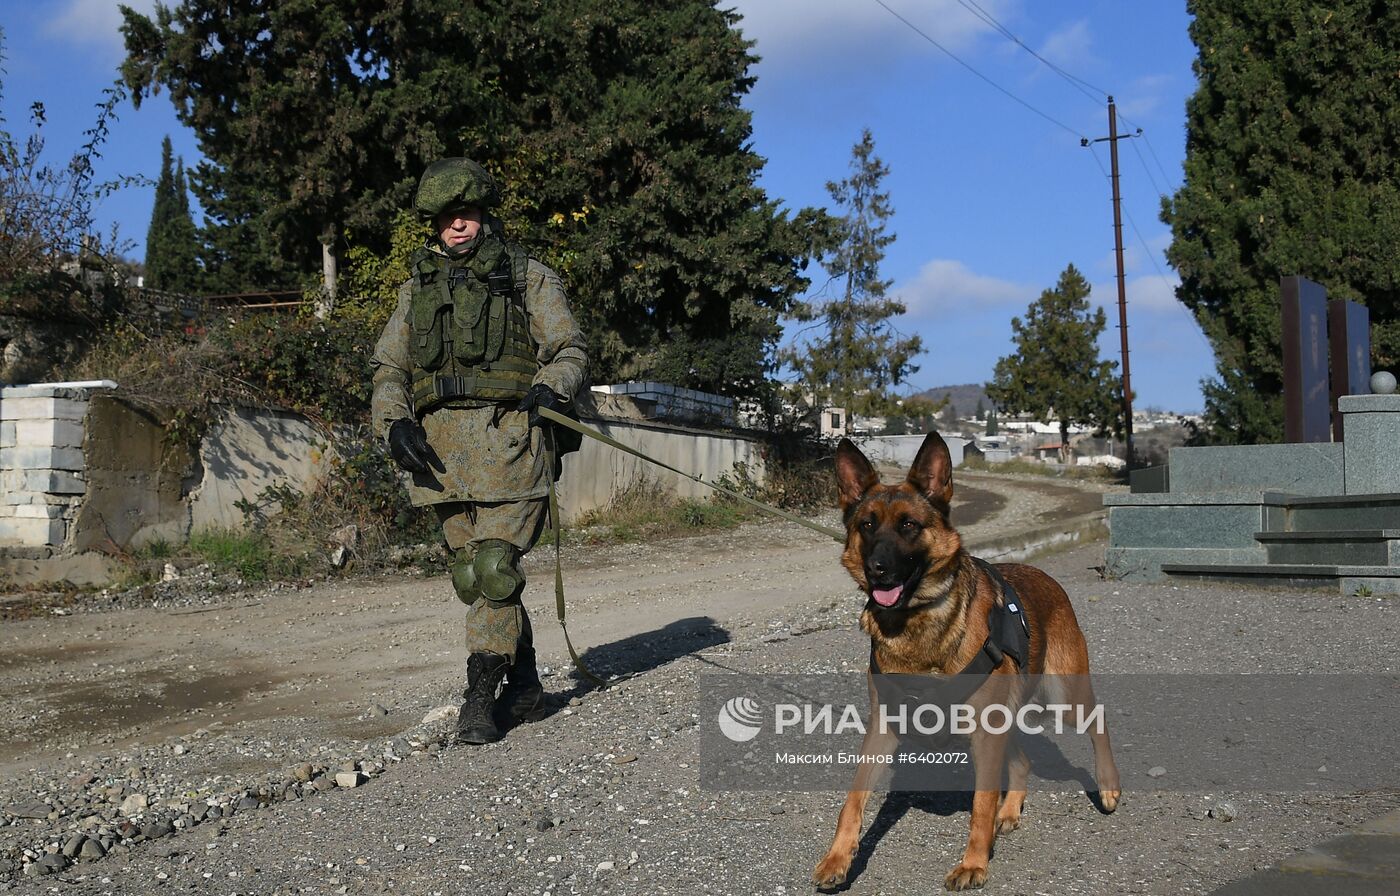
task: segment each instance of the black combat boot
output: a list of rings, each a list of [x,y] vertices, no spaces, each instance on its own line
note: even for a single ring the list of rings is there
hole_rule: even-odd
[[[500,740],[501,733],[492,716],[497,691],[509,665],[508,658],[501,654],[483,652],[470,654],[467,666],[468,684],[463,693],[465,699],[460,709],[456,736],[458,743],[483,744]]]
[[[508,725],[526,721],[533,722],[543,718],[545,713],[544,691],[537,672],[535,650],[531,644],[523,643],[518,646],[515,661],[510,667],[506,675],[506,682],[496,702],[497,717]]]

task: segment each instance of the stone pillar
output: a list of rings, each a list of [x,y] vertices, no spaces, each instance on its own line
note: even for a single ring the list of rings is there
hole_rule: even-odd
[[[1331,442],[1331,417],[1328,382],[1328,357],[1326,291],[1321,285],[1300,276],[1281,277],[1282,307],[1282,349],[1285,425],[1285,442]]]
[[[1347,395],[1339,399],[1339,407],[1344,419],[1344,481],[1346,495],[1383,494],[1400,494],[1400,394]]]
[[[86,490],[83,450],[84,420],[92,388],[115,388],[109,380],[93,383],[0,387],[0,546],[44,547],[65,545],[70,525]]]

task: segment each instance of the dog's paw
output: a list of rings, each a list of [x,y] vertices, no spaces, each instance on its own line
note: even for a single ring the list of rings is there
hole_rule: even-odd
[[[813,872],[812,879],[817,888],[824,890],[832,890],[840,887],[845,883],[851,862],[850,856],[843,856],[833,852],[827,854],[818,864]]]
[[[1098,794],[1098,800],[1101,810],[1106,814],[1110,814],[1114,812],[1119,804],[1121,796],[1121,791],[1117,790],[1101,790]]]
[[[1014,815],[1004,812],[999,814],[996,820],[996,835],[1003,835],[1019,829],[1021,821],[1021,815],[1018,813]]]
[[[959,891],[983,887],[987,879],[988,873],[986,867],[974,867],[959,863],[945,878],[945,888],[950,891]]]

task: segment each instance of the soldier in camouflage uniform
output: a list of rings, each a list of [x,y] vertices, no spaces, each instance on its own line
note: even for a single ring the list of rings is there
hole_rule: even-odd
[[[397,464],[413,475],[409,491],[413,504],[434,506],[450,551],[453,588],[466,607],[467,684],[458,722],[458,741],[480,745],[500,738],[497,720],[520,721],[543,713],[543,691],[537,675],[530,622],[520,598],[525,580],[518,561],[539,539],[547,514],[547,489],[556,471],[552,434],[535,409],[545,407],[566,413],[586,377],[585,343],[573,319],[558,275],[504,236],[500,222],[489,213],[500,197],[495,182],[482,167],[467,159],[449,158],[430,164],[420,180],[414,202],[419,215],[432,222],[434,235],[411,259],[412,277],[401,287],[397,305],[373,352],[372,418]]]

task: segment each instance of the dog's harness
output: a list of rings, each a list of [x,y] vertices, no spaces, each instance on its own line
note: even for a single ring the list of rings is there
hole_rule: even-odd
[[[987,617],[988,636],[982,648],[970,663],[956,675],[962,676],[983,677],[999,667],[1006,656],[1010,656],[1016,664],[1020,673],[1025,675],[1028,670],[1030,629],[1017,593],[993,565],[979,558],[972,559],[1000,588],[1002,601],[994,604]],[[877,661],[874,642],[872,641],[870,657],[870,671],[877,676],[882,674]]]

